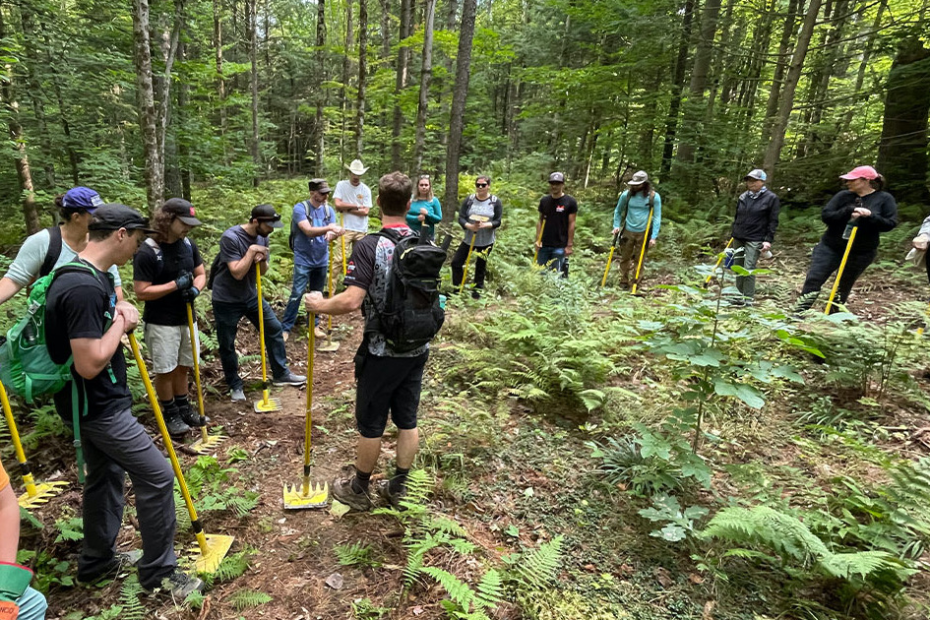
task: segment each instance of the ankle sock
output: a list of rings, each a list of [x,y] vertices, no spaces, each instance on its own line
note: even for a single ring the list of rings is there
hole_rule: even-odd
[[[366,472],[356,471],[356,474],[352,481],[352,488],[355,493],[367,493],[369,488],[372,472]]]
[[[167,419],[178,412],[177,407],[173,399],[168,401],[159,400],[160,407],[162,411],[162,415]]]
[[[404,490],[410,469],[404,469],[397,467],[394,474],[389,483],[389,491],[394,494],[400,493]]]
[[[187,395],[180,396],[175,396],[173,401],[175,405],[179,411],[184,411],[190,409],[190,405],[189,400]]]

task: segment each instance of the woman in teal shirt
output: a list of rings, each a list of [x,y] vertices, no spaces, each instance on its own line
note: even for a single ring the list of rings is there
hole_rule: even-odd
[[[435,234],[435,224],[441,222],[442,218],[441,206],[439,201],[433,194],[429,175],[421,175],[418,180],[416,192],[412,200],[406,219],[407,223],[411,229],[419,233],[426,223],[428,236],[432,239]]]

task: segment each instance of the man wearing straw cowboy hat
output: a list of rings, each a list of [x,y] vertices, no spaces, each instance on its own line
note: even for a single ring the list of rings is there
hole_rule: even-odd
[[[336,244],[336,253],[333,260],[333,276],[340,272],[345,276],[346,262],[347,258],[354,249],[356,242],[364,238],[368,231],[368,217],[372,204],[372,194],[370,188],[362,182],[360,177],[368,170],[359,159],[354,159],[346,168],[350,171],[349,180],[342,180],[338,182],[333,193],[333,205],[340,214],[345,232],[340,242]]]

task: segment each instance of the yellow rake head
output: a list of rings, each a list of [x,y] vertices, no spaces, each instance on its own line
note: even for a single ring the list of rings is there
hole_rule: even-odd
[[[332,340],[331,336],[330,338],[325,341],[317,347],[317,350],[324,352],[334,352],[338,351],[340,347],[340,343]]]
[[[235,539],[233,536],[221,535],[214,534],[208,535],[201,532],[197,537],[199,543],[191,548],[191,552],[200,553],[200,557],[195,562],[196,573],[206,573],[210,574],[215,572],[229,551]]]
[[[23,493],[18,499],[18,505],[27,510],[46,503],[51,499],[59,494],[68,485],[68,481],[56,481],[52,482],[45,482],[34,485],[27,486],[27,492]]]
[[[270,397],[266,388],[263,392],[263,396],[261,400],[255,402],[253,406],[254,411],[258,413],[264,413],[280,411],[281,409],[280,403],[277,400]]]
[[[283,494],[284,508],[290,510],[296,510],[320,508],[327,506],[329,499],[329,494],[328,483],[318,484],[310,484],[309,477],[305,477],[302,484],[291,486],[285,485]]]
[[[207,454],[212,451],[224,441],[230,438],[222,433],[222,427],[218,427],[214,430],[214,434],[208,434],[206,427],[201,427],[201,437],[194,441],[190,446],[191,449],[201,454]]]

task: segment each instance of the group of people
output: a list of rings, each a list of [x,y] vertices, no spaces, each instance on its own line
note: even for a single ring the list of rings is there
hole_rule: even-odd
[[[296,325],[301,307],[310,315],[340,315],[361,310],[365,320],[364,339],[355,357],[357,448],[354,474],[333,484],[332,496],[355,510],[368,510],[377,499],[397,504],[418,448],[417,416],[424,369],[430,346],[402,347],[379,331],[377,318],[385,306],[395,246],[412,233],[432,238],[443,214],[427,175],[415,181],[398,171],[380,177],[376,200],[361,178],[367,170],[358,159],[348,166],[350,175],[332,190],[325,178],[310,179],[308,199],[293,205],[290,235],[295,260],[292,289],[282,321],[257,291],[258,274],[267,272],[270,259],[269,234],[283,226],[281,215],[268,203],[252,208],[247,222],[225,230],[208,277],[200,251],[188,233],[201,224],[190,201],[173,197],[158,208],[151,223],[137,211],[122,204],[105,204],[95,190],[77,186],[56,200],[61,223],[27,238],[0,284],[0,304],[42,276],[55,273],[47,293],[45,324],[50,355],[57,364],[71,363],[72,389],[63,389],[54,396],[57,412],[70,424],[74,411],[81,411],[80,430],[87,469],[83,506],[84,540],[78,563],[78,581],[92,583],[130,563],[137,563],[140,583],[147,590],[164,590],[182,598],[204,584],[179,570],[174,552],[175,518],[172,469],[133,414],[121,338],[141,321],[136,307],[125,301],[117,267],[133,259],[133,291],[144,305],[145,341],[155,375],[154,385],[170,434],[180,436],[207,422],[192,410],[188,395],[189,375],[199,344],[191,339],[194,303],[205,287],[211,287],[214,320],[224,377],[233,401],[246,400],[234,342],[242,316],[258,327],[261,306],[266,349],[276,385],[301,386],[308,379],[289,370],[285,341]],[[823,284],[849,253],[836,301],[844,303],[857,277],[874,259],[880,233],[893,229],[897,222],[895,199],[881,189],[883,178],[870,166],[860,166],[841,177],[848,185],[822,209],[827,230],[817,246],[797,309],[810,308]],[[613,216],[613,232],[620,247],[620,285],[626,287],[635,281],[634,263],[658,240],[662,202],[645,171],[638,171],[618,199]],[[458,223],[466,235],[452,258],[453,288],[461,287],[467,255],[476,251],[473,296],[480,296],[503,209],[488,176],[480,176],[458,210]],[[739,196],[732,231],[733,260],[750,271],[773,244],[778,222],[779,199],[766,185],[766,172],[755,168],[745,176],[746,190]],[[565,192],[565,175],[556,171],[549,176],[549,193],[539,201],[536,235],[536,263],[565,277],[573,250],[577,201]],[[37,593],[27,589],[31,573],[15,564],[18,517],[7,475],[0,469],[0,606],[18,604],[21,619],[43,618],[45,604]],[[142,553],[116,553],[115,543],[122,519],[125,475],[132,479],[142,539]],[[389,416],[398,429],[395,471],[375,489],[371,483]],[[738,276],[736,285],[747,303],[755,296],[753,275]],[[380,208],[382,231],[368,235],[368,216],[375,204]],[[324,297],[322,293],[342,269],[344,291]],[[321,325],[307,326],[323,337]]]

